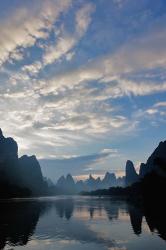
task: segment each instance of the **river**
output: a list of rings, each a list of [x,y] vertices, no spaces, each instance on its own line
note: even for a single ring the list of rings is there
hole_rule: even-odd
[[[17,199],[0,202],[0,249],[15,249],[56,250],[132,250],[142,250],[146,249],[155,250],[166,250],[165,232],[166,234],[165,224],[154,218],[152,214],[131,203],[129,203],[122,199],[116,199],[109,197],[104,198],[79,196],[59,196],[55,197],[25,199]]]

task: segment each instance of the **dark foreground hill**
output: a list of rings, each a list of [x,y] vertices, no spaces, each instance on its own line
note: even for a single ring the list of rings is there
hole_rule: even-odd
[[[47,185],[43,178],[40,166],[35,156],[27,156],[25,155],[20,158],[18,156],[18,146],[16,141],[12,138],[4,138],[1,128],[0,130],[0,197],[21,197],[33,195],[38,195],[43,194],[47,192]]]

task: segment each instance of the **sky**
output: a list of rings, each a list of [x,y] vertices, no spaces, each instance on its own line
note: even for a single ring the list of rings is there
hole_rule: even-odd
[[[91,173],[97,176],[103,176],[106,171],[114,172],[118,175],[123,175],[126,159],[132,160],[138,170],[140,162],[145,162],[159,142],[166,139],[166,25],[166,0],[160,0],[64,0],[6,0],[0,2],[0,124],[5,136],[11,136],[19,143],[19,156],[26,154],[30,155],[35,154],[40,161],[44,175],[56,180],[60,175],[70,173],[77,178],[84,178]]]

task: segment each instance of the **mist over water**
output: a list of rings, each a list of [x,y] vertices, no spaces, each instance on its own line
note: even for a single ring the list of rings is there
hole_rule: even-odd
[[[154,218],[152,211],[147,210],[144,208],[120,199],[115,199],[108,197],[103,198],[75,196],[61,196],[56,197],[25,199],[18,199],[7,201],[1,201],[0,208],[0,249],[37,249],[35,250],[49,249],[66,250],[64,249],[84,250],[88,249],[93,250],[138,250],[142,249],[161,250],[166,248],[166,231],[164,227],[164,218],[162,223],[161,216]]]

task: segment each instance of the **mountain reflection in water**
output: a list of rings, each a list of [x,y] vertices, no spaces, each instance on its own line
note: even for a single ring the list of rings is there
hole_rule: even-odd
[[[107,249],[111,250],[118,249],[153,249],[165,249],[166,243],[165,215],[164,210],[157,211],[153,211],[152,207],[136,205],[125,201],[108,198],[84,197],[74,196],[76,197],[63,197],[59,197],[15,200],[11,201],[1,201],[0,206],[0,249],[70,249],[96,249]]]

